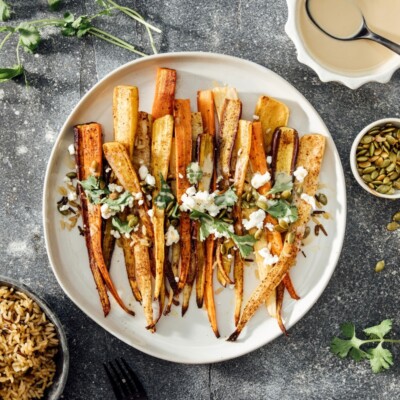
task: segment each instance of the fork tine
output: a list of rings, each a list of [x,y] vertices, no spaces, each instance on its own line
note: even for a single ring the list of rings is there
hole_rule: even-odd
[[[125,397],[129,396],[129,390],[127,389],[126,378],[125,380],[123,376],[121,376],[121,372],[117,370],[117,369],[112,362],[109,362],[109,365],[114,374],[117,378],[117,382],[120,389]]]
[[[136,386],[134,381],[133,380],[122,366],[118,360],[119,359],[115,359],[115,362],[122,374],[124,379],[125,379],[126,383],[129,388],[131,392],[131,394],[138,394],[138,389]]]
[[[121,391],[117,382],[111,373],[109,369],[106,364],[107,363],[103,363],[104,368],[106,372],[108,378],[110,382],[114,393],[117,399],[122,399],[120,398],[124,395],[123,394]]]
[[[121,361],[125,367],[129,374],[129,375],[134,382],[138,391],[141,395],[146,396],[146,393],[144,388],[140,381],[134,372],[124,358],[121,358]]]

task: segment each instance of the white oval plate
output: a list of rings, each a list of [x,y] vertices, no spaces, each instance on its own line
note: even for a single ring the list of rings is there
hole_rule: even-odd
[[[258,311],[236,343],[226,342],[226,337],[233,332],[233,290],[227,289],[216,295],[217,317],[222,338],[216,339],[210,327],[205,311],[197,309],[193,295],[189,310],[183,319],[180,315],[180,308],[175,306],[169,316],[161,318],[157,326],[157,333],[151,334],[145,328],[144,317],[139,304],[134,301],[128,284],[121,251],[116,248],[111,269],[111,275],[124,300],[133,307],[137,315],[132,317],[123,312],[111,297],[112,310],[108,317],[104,318],[89,266],[85,242],[76,229],[70,232],[60,229],[60,215],[55,206],[60,196],[56,188],[63,184],[63,178],[69,170],[66,162],[69,157],[67,148],[73,141],[73,128],[75,124],[96,121],[102,124],[105,134],[105,141],[112,141],[112,90],[118,84],[138,85],[140,92],[140,109],[150,112],[153,99],[156,69],[161,66],[176,69],[178,77],[176,98],[190,98],[193,111],[196,106],[196,90],[211,88],[216,82],[236,87],[243,103],[243,118],[251,120],[258,96],[264,94],[277,98],[289,106],[291,113],[289,125],[297,129],[300,135],[311,132],[324,134],[328,140],[320,180],[329,199],[326,209],[333,218],[323,222],[330,237],[320,235],[303,248],[307,258],[299,253],[298,262],[291,272],[292,280],[302,300],[292,301],[286,293],[283,308],[283,315],[287,328],[291,327],[312,307],[324,290],[334,270],[340,254],[344,237],[346,217],[346,197],[344,177],[341,163],[333,141],[323,121],[305,98],[285,80],[269,70],[251,62],[229,56],[196,52],[159,55],[145,58],[127,64],[110,73],[90,90],[76,106],[65,123],[55,144],[49,161],[44,188],[43,205],[45,240],[51,265],[59,283],[65,292],[79,308],[105,329],[128,344],[146,353],[165,360],[184,363],[203,363],[216,362],[240,356],[268,343],[281,334],[276,321],[268,316],[264,306]],[[249,265],[245,272],[245,302],[257,283],[254,267]]]

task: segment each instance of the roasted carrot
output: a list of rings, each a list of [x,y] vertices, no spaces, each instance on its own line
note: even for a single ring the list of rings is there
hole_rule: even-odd
[[[191,163],[192,147],[192,135],[191,120],[190,101],[187,99],[176,99],[174,105],[175,139],[176,163],[176,184],[177,200],[180,205],[182,196],[190,186],[189,182],[186,175],[186,167]],[[180,237],[181,245],[180,274],[178,287],[181,291],[185,284],[190,266],[191,221],[188,213],[182,212],[180,218]]]
[[[311,196],[315,195],[325,147],[325,137],[317,134],[311,135],[304,135],[300,140],[300,144],[297,165],[309,165],[308,174],[302,183],[295,181],[295,202],[298,209],[298,219],[290,227],[285,239],[284,245],[277,264],[269,271],[266,277],[255,290],[246,305],[236,329],[228,339],[228,341],[235,341],[247,323],[252,317],[265,298],[269,297],[279,284],[283,278],[296,261],[297,255],[305,229],[311,214],[311,206],[304,200],[297,196],[297,192],[301,190]]]
[[[74,127],[75,137],[75,145],[77,154],[78,172],[78,176],[79,180],[85,180],[93,173],[98,176],[102,170],[102,133],[101,126],[95,122],[88,124],[78,125]],[[134,315],[133,311],[129,310],[125,305],[119,295],[111,279],[103,257],[102,246],[102,220],[101,216],[100,205],[91,204],[90,207],[86,207],[84,219],[86,220],[86,226],[88,234],[90,238],[90,247],[89,256],[93,255],[94,262],[99,270],[107,287],[110,291],[120,306],[129,314]],[[87,202],[86,193],[81,189],[81,199],[82,203]]]
[[[176,71],[172,69],[164,68],[158,68],[157,72],[156,81],[155,93],[153,105],[152,110],[152,115],[154,119],[162,117],[166,115],[173,115],[174,100],[176,83]]]
[[[257,122],[253,122],[251,150],[250,153],[250,162],[251,168],[253,173],[257,173],[264,174],[269,171],[269,169],[266,160],[262,131],[262,127],[260,122],[256,121]],[[271,180],[259,188],[258,192],[263,195],[266,195],[271,188]]]
[[[214,298],[213,281],[214,257],[214,240],[213,236],[209,236],[206,240],[206,267],[205,274],[206,278],[204,298],[206,305],[209,320],[213,331],[216,337],[219,338],[220,336],[217,325],[217,321],[216,314]]]
[[[300,297],[297,293],[293,285],[290,275],[289,271],[285,276],[284,276],[282,281],[284,285],[292,299],[297,300],[301,299],[300,298]]]

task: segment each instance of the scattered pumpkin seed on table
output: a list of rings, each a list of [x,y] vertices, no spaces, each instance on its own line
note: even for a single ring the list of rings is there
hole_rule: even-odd
[[[384,269],[385,265],[385,261],[383,260],[379,261],[378,261],[375,266],[375,272],[380,272]]]
[[[363,137],[358,144],[356,152],[356,159],[358,172],[365,183],[372,189],[382,194],[394,194],[396,190],[400,190],[400,127],[396,127],[391,122],[371,128]]]

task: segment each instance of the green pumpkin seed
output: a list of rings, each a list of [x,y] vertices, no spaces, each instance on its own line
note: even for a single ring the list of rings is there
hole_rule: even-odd
[[[394,221],[393,221],[386,225],[388,226],[386,227],[388,231],[394,231],[400,228],[400,224],[398,222]]]
[[[288,230],[289,226],[289,225],[284,219],[280,219],[279,222],[279,226],[286,231]]]
[[[392,185],[388,185],[392,183],[391,182],[390,178],[386,176],[382,182],[382,183],[390,186]]]
[[[386,166],[386,172],[389,173],[393,171],[394,171],[395,167],[396,167],[395,163],[391,163],[387,168]]]
[[[129,215],[127,218],[129,222],[128,223],[129,227],[132,227],[130,228],[137,226],[139,222],[139,218],[137,216],[133,215]],[[130,217],[132,218],[129,218]]]
[[[373,138],[371,135],[366,135],[361,139],[361,143],[366,144],[368,144],[372,142]]]
[[[368,185],[371,189],[375,190],[375,185],[373,183],[369,183]]]
[[[77,176],[77,173],[75,172],[70,172],[66,174],[67,177],[72,180],[73,178],[74,180]]]
[[[364,174],[369,174],[374,171],[375,171],[376,168],[373,166],[371,166],[366,168],[363,171]]]
[[[303,239],[306,239],[309,235],[311,231],[310,227],[308,226],[306,226],[305,231],[303,237]]]
[[[257,199],[256,206],[265,211],[267,211],[269,207],[268,208],[268,204],[267,201],[260,199],[258,201]]]
[[[380,272],[384,269],[385,265],[385,261],[383,260],[379,261],[378,261],[375,266],[375,272]]]
[[[382,184],[383,185],[378,186],[376,190],[379,193],[383,194],[387,194],[390,189],[390,186]]]
[[[382,163],[381,166],[382,168],[386,168],[390,165],[390,161],[389,159],[385,159]]]
[[[246,194],[246,201],[249,202],[251,201],[252,197],[252,193],[250,192]]]
[[[263,231],[262,229],[258,229],[254,235],[254,237],[257,241],[258,240],[262,237]]]
[[[397,171],[392,171],[394,172],[391,172],[388,176],[392,181],[397,179],[399,177],[399,173],[395,172]]]
[[[356,158],[357,161],[362,162],[368,161],[368,157],[364,156],[360,156]]]
[[[395,181],[393,184],[393,187],[398,190],[400,190],[400,182],[399,181]]]
[[[400,222],[400,212],[397,212],[393,215],[392,220],[396,222]]]
[[[367,174],[363,174],[365,175],[362,175],[362,179],[367,183],[370,183],[372,180],[371,175]]]
[[[324,206],[326,206],[328,204],[328,200],[326,195],[322,193],[320,193],[316,195],[316,197],[317,201],[323,205]]]
[[[374,180],[376,179],[378,175],[378,170],[377,172],[376,170],[372,172],[371,175],[371,179]]]
[[[356,154],[358,155],[356,156],[362,156],[368,153],[368,150],[367,149],[363,149],[359,151],[358,150]]]
[[[274,227],[274,231],[282,233],[286,231],[287,230],[283,229],[280,225],[275,225]]]
[[[291,196],[291,191],[289,190],[285,190],[285,191],[281,193],[281,198],[286,200],[290,198]]]
[[[390,135],[386,135],[386,140],[389,144],[393,146],[394,145],[398,142],[397,141],[394,137]]]
[[[289,232],[291,233],[288,233],[287,237],[287,241],[289,244],[293,244],[295,240],[295,233],[293,232]]]
[[[397,129],[392,125],[389,126],[391,127],[383,129],[381,132],[383,134],[385,134],[390,133],[395,131]]]
[[[362,168],[366,168],[370,166],[371,166],[371,162],[367,161],[363,162],[361,162],[357,165]]]
[[[369,155],[372,156],[374,155],[375,147],[373,143],[371,143],[369,147]]]

